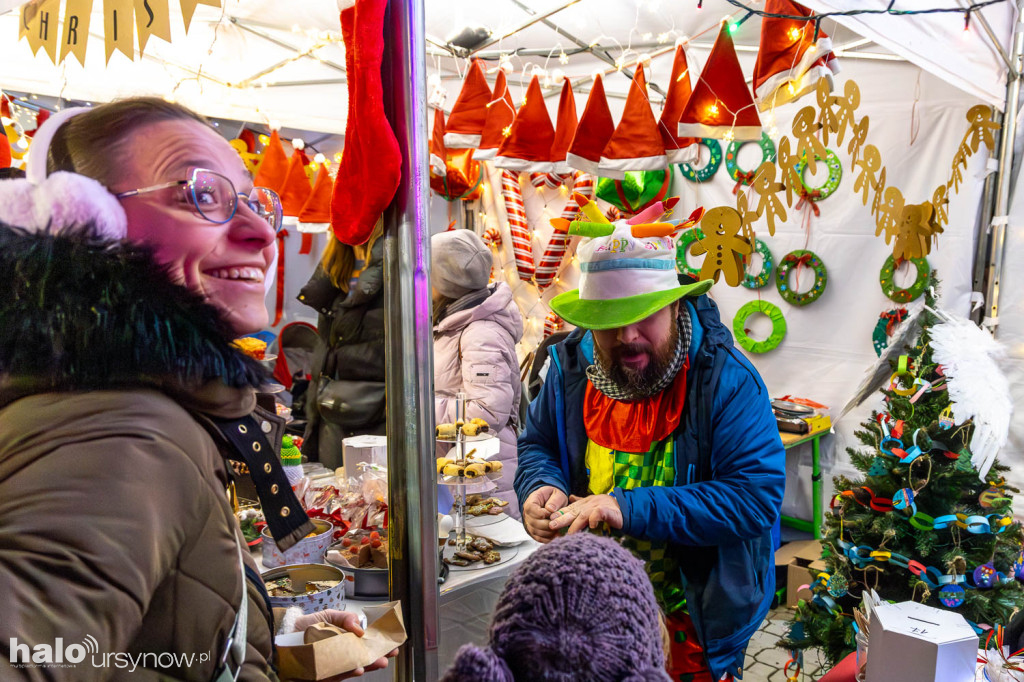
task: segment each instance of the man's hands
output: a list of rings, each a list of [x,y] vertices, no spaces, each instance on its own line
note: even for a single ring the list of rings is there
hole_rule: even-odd
[[[567,526],[569,535],[588,528],[593,529],[602,523],[606,523],[612,528],[621,529],[623,525],[623,519],[621,510],[615,498],[606,494],[582,497],[570,496],[571,504],[550,515],[549,532],[555,532]]]
[[[523,519],[527,532],[537,541],[543,543],[549,542],[558,536],[557,530],[550,527],[549,520],[553,513],[567,504],[568,500],[564,492],[552,486],[544,486],[531,493],[527,498],[523,507]]]
[[[538,542],[546,543],[558,536],[561,529],[568,528],[569,535],[588,528],[593,529],[606,522],[611,528],[622,529],[623,519],[621,510],[615,498],[606,494],[588,496],[583,498],[572,496],[567,499],[563,492],[552,486],[544,486],[531,493],[523,506],[523,520],[528,533]]]
[[[359,617],[354,613],[330,609],[301,616],[295,620],[295,630],[302,632],[316,623],[325,622],[361,637],[365,634],[359,624]],[[358,668],[350,672],[328,678],[327,682],[333,682],[361,676],[366,672],[388,667],[388,658],[397,656],[398,650],[396,649],[366,667]]]

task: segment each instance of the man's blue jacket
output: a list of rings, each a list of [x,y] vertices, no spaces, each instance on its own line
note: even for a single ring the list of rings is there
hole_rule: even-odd
[[[687,397],[683,415],[675,434],[675,485],[613,491],[624,516],[623,532],[633,537],[668,542],[680,564],[686,588],[687,606],[715,681],[727,672],[741,678],[746,645],[767,614],[775,590],[772,529],[779,518],[785,483],[784,454],[767,390],[755,369],[733,346],[732,336],[720,320],[717,306],[706,296],[684,300],[690,311],[693,332],[688,353]],[[587,443],[583,414],[586,369],[593,361],[593,334],[579,328],[562,342],[549,348],[550,364],[541,395],[530,405],[526,427],[518,440],[518,466],[513,484],[521,505],[535,489],[548,485],[581,497],[589,494],[585,455]]]

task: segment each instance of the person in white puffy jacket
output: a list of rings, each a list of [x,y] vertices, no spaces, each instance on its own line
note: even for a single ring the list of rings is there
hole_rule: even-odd
[[[454,422],[456,414],[456,394],[463,391],[468,397],[465,419],[483,418],[500,440],[499,452],[495,457],[503,463],[503,476],[496,481],[497,489],[487,494],[508,502],[503,511],[519,519],[519,505],[512,487],[516,464],[517,421],[521,396],[521,386],[516,346],[523,333],[522,317],[508,284],[501,282],[488,284],[492,263],[491,251],[472,230],[458,229],[436,234],[431,237],[431,276],[434,316],[434,367],[436,419],[439,424]],[[439,499],[444,499],[446,491],[439,489]]]

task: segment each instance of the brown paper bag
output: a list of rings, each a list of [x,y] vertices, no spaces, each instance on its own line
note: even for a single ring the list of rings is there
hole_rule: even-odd
[[[319,623],[309,628],[304,632],[276,637],[280,677],[284,680],[319,680],[367,666],[404,643],[407,637],[401,612],[400,602],[394,601],[375,607],[368,607],[363,610],[369,623],[362,638],[329,624]]]

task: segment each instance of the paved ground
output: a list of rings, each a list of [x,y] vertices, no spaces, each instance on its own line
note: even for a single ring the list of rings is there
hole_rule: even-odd
[[[786,633],[787,623],[791,618],[793,612],[785,607],[769,612],[767,618],[748,646],[743,682],[787,682],[782,668],[788,659],[788,655],[786,651],[776,646],[776,642]],[[800,676],[800,682],[813,682],[823,674],[822,663],[814,650],[804,652],[804,667]]]

